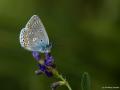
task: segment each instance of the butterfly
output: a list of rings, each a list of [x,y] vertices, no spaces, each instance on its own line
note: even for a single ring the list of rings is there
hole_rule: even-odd
[[[43,53],[50,52],[52,46],[51,45],[49,42],[49,39],[47,33],[43,24],[39,17],[37,15],[33,15],[27,23],[25,27],[25,28],[22,29],[20,33],[20,38],[19,36],[21,46],[26,49],[30,51],[37,51]]]

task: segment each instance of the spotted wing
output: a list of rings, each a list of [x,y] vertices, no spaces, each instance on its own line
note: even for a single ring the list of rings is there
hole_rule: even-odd
[[[21,46],[28,50],[33,51],[38,51],[42,52],[43,47],[47,45],[49,45],[49,39],[44,27],[40,19],[37,15],[33,15],[30,19],[26,25],[26,27],[22,29],[20,34]]]

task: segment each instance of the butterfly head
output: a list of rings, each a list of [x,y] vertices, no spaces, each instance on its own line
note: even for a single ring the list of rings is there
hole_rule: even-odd
[[[39,51],[42,53],[47,53],[51,52],[52,44],[51,42],[49,45],[43,45]]]

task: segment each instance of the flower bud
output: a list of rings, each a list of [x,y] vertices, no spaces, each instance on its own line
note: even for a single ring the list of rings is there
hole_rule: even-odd
[[[32,54],[34,58],[38,61],[40,60],[40,56],[39,52],[35,51],[33,51]]]
[[[37,75],[39,75],[43,73],[41,70],[36,70],[35,73]]]
[[[46,69],[45,65],[38,64],[39,68],[43,73]]]
[[[46,57],[45,60],[45,65],[50,66],[52,66],[54,64],[54,60],[50,53],[46,53],[45,56]]]
[[[53,83],[51,86],[52,90],[56,90],[56,88],[62,85],[65,85],[65,82],[61,81],[60,81]]]

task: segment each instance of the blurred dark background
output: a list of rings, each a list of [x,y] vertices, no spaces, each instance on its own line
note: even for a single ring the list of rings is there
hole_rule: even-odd
[[[84,72],[88,72],[91,78],[92,86],[92,90],[102,90],[102,86],[119,86],[120,84],[120,43],[120,0],[58,0],[60,1],[54,0],[0,0],[0,90],[50,90],[50,84],[54,81],[58,81],[54,78],[48,78],[44,76],[37,76],[33,73],[37,68],[36,63],[32,56],[30,52],[22,48],[21,47],[19,41],[19,35],[21,30],[25,25],[31,16],[35,14],[39,15],[43,22],[50,39],[53,43],[52,54],[54,56],[56,64],[58,69],[63,75],[70,83],[73,89],[74,90],[81,90],[80,88],[81,74]],[[57,90],[67,90],[67,87],[62,87]]]

